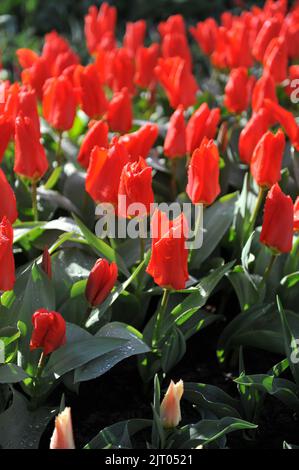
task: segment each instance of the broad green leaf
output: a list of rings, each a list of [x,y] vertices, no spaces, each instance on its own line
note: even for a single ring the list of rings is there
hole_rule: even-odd
[[[123,421],[115,424],[104,429],[94,438],[85,446],[85,449],[112,449],[127,448],[122,446],[122,440],[124,435],[124,431],[131,437],[135,436],[138,433],[151,426],[152,422],[151,420],[137,419],[131,419],[133,420]]]
[[[0,365],[0,384],[4,384],[6,383],[8,384],[17,383],[22,381],[29,376],[25,373],[23,369],[14,364],[10,363],[11,364],[6,364]]]
[[[277,301],[278,309],[280,317],[284,342],[285,353],[288,359],[288,362],[294,378],[298,387],[299,384],[299,341],[298,337],[295,332],[293,332],[291,327],[289,323],[285,312],[279,298],[277,296]],[[298,325],[299,323],[299,316],[298,318]]]

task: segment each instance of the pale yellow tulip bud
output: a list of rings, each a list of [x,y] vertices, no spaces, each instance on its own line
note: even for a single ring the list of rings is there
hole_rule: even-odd
[[[75,449],[75,445],[74,441],[72,424],[71,413],[71,408],[67,407],[58,415],[55,420],[55,427],[50,443],[50,449]]]
[[[162,422],[164,428],[173,428],[177,426],[181,420],[180,401],[184,392],[184,385],[182,380],[181,380],[175,384],[172,380],[169,386],[164,398],[161,404],[160,411],[160,415]]]

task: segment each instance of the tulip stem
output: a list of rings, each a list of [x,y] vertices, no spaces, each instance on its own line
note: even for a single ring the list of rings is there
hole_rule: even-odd
[[[265,190],[262,186],[261,188],[260,186],[258,196],[256,203],[255,208],[250,219],[250,232],[253,230],[256,222],[257,216],[258,218],[259,211],[263,201]]]
[[[62,132],[59,132],[58,139],[57,149],[56,152],[56,159],[58,166],[61,166],[62,164],[62,152],[61,154],[62,146]]]
[[[162,299],[157,315],[153,338],[152,341],[152,345],[153,349],[157,352],[157,345],[158,345],[161,326],[166,310],[168,303],[170,294],[170,290],[166,289],[163,289],[163,295]]]
[[[271,272],[276,260],[278,256],[278,255],[273,253],[270,260],[269,264],[265,270],[262,281],[261,280],[260,288],[262,288],[265,284],[270,275]]]
[[[32,181],[31,193],[32,195],[32,203],[33,217],[35,222],[39,221],[38,220],[38,216],[37,199],[37,186],[36,181]]]

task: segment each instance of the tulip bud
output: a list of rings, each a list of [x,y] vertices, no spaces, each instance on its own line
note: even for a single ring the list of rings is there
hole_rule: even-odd
[[[47,247],[45,247],[43,253],[42,257],[42,261],[41,266],[44,272],[45,272],[51,281],[52,278],[52,268],[51,257]]]
[[[12,226],[7,217],[4,216],[0,224],[0,258],[1,262],[0,275],[0,291],[9,291],[13,289],[15,281],[15,266],[13,252],[13,230]]]
[[[71,414],[71,408],[67,407],[55,418],[55,427],[50,443],[50,449],[64,449],[66,450],[75,449],[75,445],[74,440]]]
[[[91,6],[88,11],[88,13],[85,18],[85,35],[88,49],[91,55],[96,51],[97,47],[100,43],[102,38],[109,32],[113,34],[115,29],[117,18],[117,11],[115,7],[111,7],[107,2],[103,2],[98,10],[95,6]]]
[[[44,355],[48,355],[66,343],[66,324],[64,319],[61,314],[54,311],[49,311],[45,309],[38,309],[32,316],[33,329],[30,344],[30,351],[42,348]]]
[[[217,129],[220,119],[220,108],[215,108],[210,110],[207,104],[203,103],[194,113],[191,117],[187,125],[186,130],[186,135],[187,151],[190,155],[200,146],[205,136],[209,139],[214,139],[216,135]]]
[[[192,35],[197,42],[199,46],[203,51],[207,55],[211,55],[214,51],[216,46],[218,31],[218,27],[217,23],[214,18],[209,18],[204,21],[197,23],[196,27],[190,27],[190,31]]]
[[[86,298],[90,305],[94,307],[100,305],[107,297],[111,291],[114,286],[117,279],[118,274],[118,270],[117,266],[114,262],[109,265],[108,261],[105,259],[98,259],[95,264],[90,273],[87,283],[85,293]]]
[[[287,78],[288,60],[287,47],[284,38],[278,37],[273,39],[272,40],[266,50],[263,61],[264,66],[264,70],[271,75],[276,83],[281,83]]]
[[[184,116],[184,108],[180,105],[177,110],[173,114],[170,119],[169,125],[165,139],[164,146],[164,153],[168,158],[172,158],[183,157],[186,153],[186,128]]]
[[[228,82],[225,88],[225,96],[224,103],[227,108],[230,112],[237,113],[241,113],[247,109],[250,103],[253,87],[255,83],[255,79],[254,76],[249,76],[247,68],[243,67],[240,67],[231,71]]]
[[[163,38],[161,51],[164,58],[179,57],[185,61],[187,67],[191,72],[192,66],[192,58],[189,46],[187,36],[184,34],[176,32],[166,34]]]
[[[281,125],[285,131],[291,141],[295,147],[299,149],[299,128],[297,124],[296,120],[292,112],[288,111],[278,104],[270,100],[266,99],[264,103],[265,108],[270,112],[273,119]]]
[[[39,57],[37,53],[30,49],[25,48],[21,48],[16,51],[16,55],[18,59],[20,66],[24,69],[31,67],[38,59]]]
[[[204,138],[200,147],[194,151],[191,160],[188,171],[188,182],[186,191],[193,204],[200,203],[207,205],[211,205],[220,193],[219,177],[220,175],[220,159],[217,147],[213,141],[206,138]]]
[[[38,113],[37,104],[36,94],[34,90],[27,89],[22,87],[19,93],[19,100],[18,113],[22,112],[24,116],[30,117],[34,124],[37,134],[40,135],[40,121]]]
[[[131,99],[127,88],[123,88],[120,92],[115,93],[112,99],[109,104],[107,114],[107,120],[110,130],[116,132],[122,133],[129,132],[132,127],[133,121],[133,112]]]
[[[245,164],[249,165],[253,155],[255,149],[259,141],[267,131],[270,125],[270,113],[266,109],[262,108],[257,113],[253,114],[251,118],[246,125],[242,131],[240,135],[239,142],[239,148],[240,158]]]
[[[23,70],[21,76],[23,85],[27,85],[33,89],[36,93],[37,97],[41,100],[43,96],[43,88],[46,81],[49,77],[50,73],[48,65],[45,59],[41,57],[37,57],[39,58],[29,67]]]
[[[180,422],[182,418],[181,416],[180,401],[183,395],[184,391],[184,385],[182,380],[176,383],[175,384],[172,380],[161,404],[160,411],[160,415],[162,422],[164,428],[175,428]]]
[[[0,167],[0,192],[1,196],[0,215],[0,219],[1,221],[5,215],[12,225],[15,222],[18,216],[17,209],[16,198],[13,190],[9,184],[4,173]]]
[[[282,22],[276,18],[270,18],[265,21],[260,30],[255,40],[253,47],[253,52],[252,50],[253,55],[259,62],[263,62],[263,59],[267,48],[272,39],[278,37],[281,28]]]
[[[143,46],[146,32],[146,20],[140,20],[135,22],[128,22],[126,25],[126,30],[123,41],[123,45],[130,53],[132,57],[134,57],[139,48]]]
[[[92,125],[84,137],[82,142],[78,156],[78,162],[83,168],[87,169],[89,165],[91,152],[96,145],[100,148],[108,148],[109,144],[108,137],[108,131],[109,131],[107,123],[103,121],[98,121]]]
[[[113,92],[120,92],[123,88],[127,88],[130,94],[134,94],[135,90],[134,81],[135,67],[133,59],[127,49],[121,48],[114,50],[110,52],[107,59],[109,67],[108,79],[108,83]]]
[[[280,129],[275,136],[270,130],[261,138],[256,147],[252,156],[250,169],[253,177],[257,184],[261,187],[270,188],[281,179],[281,169],[285,145],[285,138],[283,133]]]
[[[123,144],[127,150],[129,155],[130,161],[137,161],[141,157],[145,159],[147,158],[150,151],[158,137],[159,129],[157,125],[148,123],[141,127],[136,131],[132,133],[120,137],[119,142]]]
[[[61,76],[57,78],[55,77],[51,78],[45,83],[43,91],[43,114],[45,118],[52,127],[60,132],[69,130],[72,128],[75,117],[77,104],[74,88],[72,84],[66,76],[61,75]]]
[[[9,143],[9,142],[13,136],[14,129],[14,125],[12,121],[4,115],[0,115],[0,164],[1,162],[3,157]]]
[[[276,87],[275,82],[272,76],[265,72],[260,79],[256,83],[253,90],[252,99],[252,108],[255,113],[264,106],[265,99],[269,99],[273,102],[277,103],[278,99],[276,95]]]
[[[277,183],[269,190],[266,200],[264,211],[264,216],[261,234],[260,237],[260,241],[271,249],[276,253],[288,253],[292,250],[294,219],[294,206],[291,197],[284,194]]]
[[[80,65],[76,67],[74,74],[74,81],[75,87],[78,87],[79,93],[78,92],[79,101],[83,111],[92,119],[97,119],[101,118],[108,108],[108,101],[102,87],[100,79],[96,66],[93,64],[89,64],[88,66],[84,67]]]
[[[294,230],[295,232],[299,232],[299,196],[298,196],[295,202],[294,207]]]
[[[159,44],[153,43],[150,47],[146,48],[144,47],[140,47],[137,52],[136,59],[136,67],[135,82],[139,87],[152,90],[155,87],[157,79],[155,73],[155,68],[157,64],[159,55]]]

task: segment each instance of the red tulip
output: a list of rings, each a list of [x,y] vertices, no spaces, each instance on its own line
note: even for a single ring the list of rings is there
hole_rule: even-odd
[[[162,49],[162,55],[165,59],[173,57],[179,57],[184,60],[187,65],[190,72],[192,68],[192,60],[191,51],[190,51],[187,38],[185,34],[177,33],[168,33],[163,37],[162,46],[161,51]]]
[[[1,262],[0,277],[0,291],[9,291],[13,289],[15,281],[15,265],[13,253],[13,230],[12,226],[10,222],[6,216],[4,216],[0,224],[0,258]]]
[[[214,66],[221,69],[224,68],[228,68],[229,66],[227,56],[227,52],[229,45],[228,34],[227,29],[223,27],[219,27],[218,32],[215,49],[214,50],[211,56],[211,61]]]
[[[209,140],[205,137],[202,142],[200,147],[194,151],[190,163],[188,170],[188,182],[186,191],[193,204],[200,203],[207,205],[211,205],[220,193],[219,177],[220,173],[220,159],[218,149],[213,140]]]
[[[16,120],[15,127],[15,156],[14,171],[18,174],[23,176],[33,181],[36,181],[43,177],[48,169],[48,163],[44,148],[40,142],[40,137],[36,130],[35,124],[30,117],[24,116],[21,112]]]
[[[8,119],[14,124],[14,122],[18,113],[19,107],[19,99],[20,87],[18,83],[14,83],[8,87],[4,93],[4,102],[2,108],[3,115]]]
[[[286,92],[291,98],[292,102],[293,101],[292,96],[294,95],[295,100],[299,100],[299,65],[293,65],[289,67],[289,76],[290,84],[285,88]]]
[[[114,34],[117,18],[117,11],[115,7],[110,7],[105,1],[101,6],[99,10],[94,6],[90,7],[88,13],[85,18],[85,33],[88,50],[92,55],[96,50],[100,44],[102,39],[108,33]]]
[[[257,113],[253,114],[251,118],[240,134],[239,143],[239,147],[240,159],[245,163],[249,165],[251,161],[253,154],[255,148],[260,140],[269,128],[271,119],[270,113],[265,109],[261,108]]]
[[[4,155],[10,140],[13,136],[14,128],[14,126],[10,119],[3,115],[0,115],[0,164]]]
[[[1,197],[0,216],[0,220],[6,217],[12,225],[16,220],[18,216],[17,209],[16,198],[13,190],[9,184],[4,173],[0,167],[0,191]]]
[[[156,209],[151,222],[151,227],[153,236],[152,243],[152,249],[151,258],[146,271],[152,276],[156,284],[163,288],[178,290],[185,288],[186,282],[189,278],[188,271],[188,251],[185,245],[187,226],[186,220],[183,213],[173,221],[169,220],[166,214]]]
[[[55,419],[55,427],[50,443],[50,449],[59,449],[68,450],[75,449],[75,445],[74,440],[72,423],[71,414],[71,409],[66,407]]]
[[[206,55],[210,55],[214,52],[216,45],[218,33],[218,27],[217,23],[214,18],[209,18],[204,21],[197,23],[196,27],[191,27],[190,32],[197,42],[199,46],[203,51]]]
[[[182,15],[176,14],[178,15],[173,15],[168,17],[168,19],[164,22],[160,22],[158,26],[158,30],[162,38],[164,38],[166,34],[168,34],[177,33],[186,35],[186,28],[184,19]]]
[[[69,67],[78,65],[80,62],[79,57],[71,50],[69,50],[65,52],[58,55],[55,60],[51,67],[51,75],[55,77],[59,77],[64,71],[66,69]]]
[[[295,202],[294,207],[294,230],[295,232],[299,232],[299,196],[298,196]]]
[[[42,261],[41,266],[43,270],[47,275],[49,279],[52,279],[52,269],[51,256],[49,252],[48,247],[45,247],[43,253],[42,257]]]
[[[21,87],[19,94],[19,99],[18,112],[26,116],[31,118],[31,119],[34,124],[37,134],[40,135],[40,121],[38,113],[37,104],[37,100],[35,91]]]
[[[263,61],[264,68],[265,72],[268,72],[273,78],[276,83],[282,83],[287,77],[288,58],[287,51],[286,42],[282,37],[272,39],[266,50]]]
[[[224,101],[225,105],[230,112],[237,113],[241,113],[247,109],[250,103],[252,91],[255,81],[254,76],[249,76],[246,68],[242,67],[233,70],[230,74],[228,82],[225,88],[225,99]]]
[[[165,59],[159,59],[156,69],[156,74],[166,92],[169,101],[172,108],[176,109],[179,105],[183,105],[185,109],[195,104],[198,87],[195,78],[190,71],[186,62],[181,57],[172,57]]]
[[[236,22],[231,29],[227,31],[227,41],[226,58],[228,67],[231,69],[239,67],[243,67],[248,68],[253,66],[253,60],[250,41],[250,34],[249,30],[247,26],[241,22]]]
[[[276,87],[274,79],[268,73],[264,73],[260,79],[256,83],[253,90],[252,99],[252,109],[256,112],[264,106],[264,99],[268,99],[274,102],[278,102],[278,99],[276,95]]]
[[[130,161],[137,161],[141,157],[145,159],[147,158],[150,151],[158,137],[159,129],[157,125],[148,123],[141,127],[136,131],[132,133],[122,136],[119,141],[125,146],[129,155]]]
[[[140,47],[137,52],[136,57],[136,65],[135,84],[142,88],[148,89],[152,89],[155,87],[157,80],[155,73],[155,68],[157,64],[159,55],[159,44],[153,43],[150,47],[146,48],[144,47]]]
[[[45,35],[45,40],[42,52],[42,56],[48,63],[52,65],[55,61],[58,56],[71,50],[70,46],[68,42],[65,38],[61,36],[55,31],[51,31],[51,32]]]
[[[118,92],[125,88],[129,90],[130,94],[134,94],[135,90],[134,81],[135,69],[133,60],[129,52],[125,48],[121,48],[108,53],[107,57],[108,63],[108,84],[114,92]]]
[[[82,142],[79,153],[78,157],[78,161],[81,166],[86,169],[88,168],[90,160],[90,156],[92,151],[95,146],[101,147],[108,148],[109,144],[108,139],[108,125],[102,121],[98,121],[90,127]]]
[[[181,415],[180,402],[184,392],[184,385],[182,380],[181,380],[175,384],[172,380],[161,404],[160,415],[163,427],[167,429],[174,428],[179,424],[182,418]]]
[[[261,138],[256,147],[252,156],[250,169],[251,173],[257,184],[261,187],[270,188],[281,179],[281,169],[285,145],[285,138],[283,133],[280,129],[276,135],[269,131]]]
[[[299,128],[297,124],[296,120],[292,112],[288,111],[284,108],[278,104],[266,99],[264,103],[265,107],[271,114],[276,122],[278,122],[284,129],[289,138],[295,147],[299,149]]]
[[[133,57],[134,57],[139,48],[143,46],[146,32],[146,20],[140,20],[135,22],[128,22],[126,25],[126,31],[124,37],[123,43],[123,47],[127,49]]]
[[[86,190],[96,203],[109,203],[117,206],[118,200],[118,192],[121,174],[123,169],[129,158],[128,154],[124,145],[119,142],[115,142],[109,149],[95,147],[91,153],[90,162],[87,173],[86,184]]]
[[[107,111],[108,107],[108,102],[102,87],[97,69],[93,63],[85,67],[81,66],[77,67],[74,73],[74,79],[75,85],[77,85],[79,89],[79,101],[83,111],[92,119],[98,119]]]
[[[139,217],[143,217],[150,213],[152,204],[154,203],[154,196],[152,188],[152,168],[147,165],[144,159],[140,157],[138,161],[126,164],[122,171],[119,188],[118,192],[119,196],[125,196],[125,203],[120,202],[118,208],[118,216],[125,218],[130,218],[135,216],[136,212],[132,213],[130,211],[130,204],[142,204],[143,208],[136,208]]]
[[[289,58],[294,59],[298,59],[299,57],[298,44],[299,46],[299,23],[298,19],[299,19],[298,7],[294,11],[288,14],[285,19],[281,30],[280,35],[285,38]]]
[[[270,189],[266,199],[262,229],[260,237],[261,242],[277,253],[289,253],[292,249],[294,217],[294,206],[291,197],[284,194],[277,183]]]
[[[47,355],[58,349],[66,343],[66,324],[64,319],[61,314],[54,311],[50,311],[45,309],[38,309],[32,316],[33,329],[30,342],[30,350],[32,351],[36,349],[42,349],[44,354]]]
[[[46,81],[50,77],[49,69],[48,65],[45,59],[40,56],[37,61],[34,62],[32,66],[27,68],[23,70],[21,76],[23,84],[28,86],[35,90],[37,97],[41,100],[43,96],[43,88]]]
[[[94,307],[100,305],[107,297],[113,288],[116,282],[118,274],[118,270],[117,266],[114,262],[109,265],[108,261],[105,259],[98,259],[95,264],[91,271],[87,282],[85,294],[86,298],[90,305]]]
[[[207,104],[203,103],[194,113],[191,117],[187,125],[186,130],[186,134],[187,150],[190,155],[196,148],[200,147],[202,141],[205,136],[209,139],[214,139],[216,135],[217,129],[220,119],[220,108],[215,108],[210,110]]]
[[[274,17],[266,20],[262,26],[258,34],[254,44],[252,53],[256,60],[262,63],[267,48],[272,39],[278,37],[281,28],[282,22],[280,19]]]
[[[61,132],[69,130],[72,128],[76,112],[76,98],[72,83],[63,75],[58,78],[51,78],[45,83],[43,99],[43,114],[45,118],[51,126]]]
[[[164,144],[164,154],[169,158],[173,158],[185,156],[187,151],[186,146],[186,128],[184,114],[184,110],[183,106],[179,106],[177,110],[173,114],[171,117]]]
[[[288,4],[287,0],[266,0],[264,7],[264,11],[267,17],[268,16],[274,16],[280,14],[283,16],[285,16],[287,10]]]
[[[110,130],[122,133],[129,132],[132,127],[133,123],[133,112],[131,99],[127,88],[123,88],[120,92],[116,92],[113,97],[109,104],[107,115],[107,121],[109,125]]]
[[[21,48],[16,51],[16,55],[18,59],[19,63],[23,69],[29,68],[34,65],[35,62],[38,61],[39,57],[37,53],[30,49],[22,48]]]

